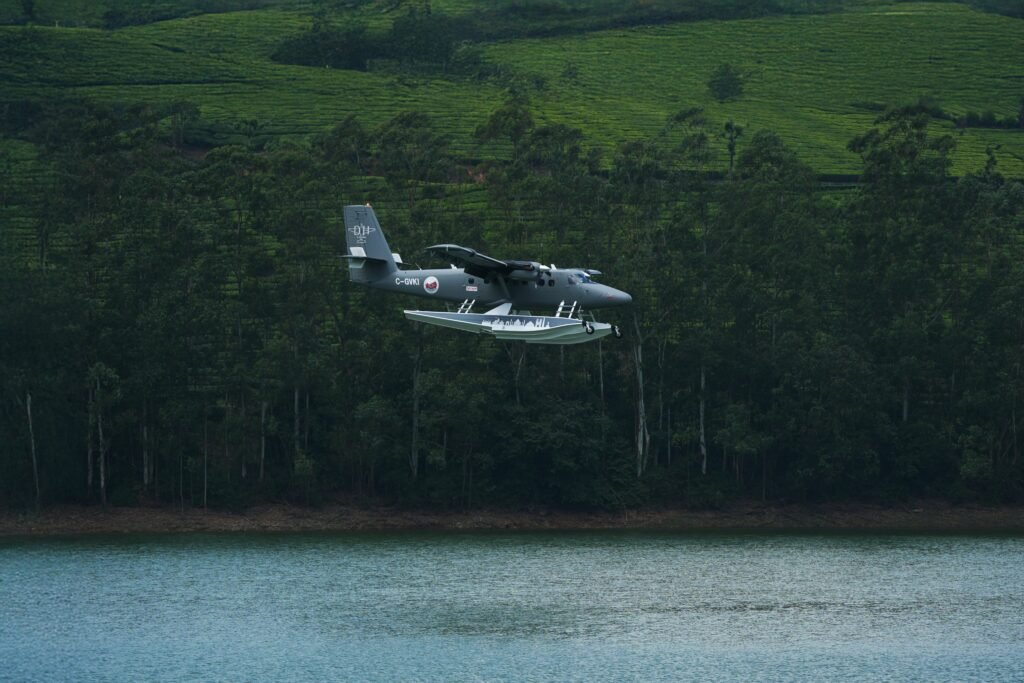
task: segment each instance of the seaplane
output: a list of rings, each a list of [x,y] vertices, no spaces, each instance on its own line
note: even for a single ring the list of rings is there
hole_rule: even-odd
[[[594,281],[601,271],[578,268],[558,268],[533,261],[497,259],[455,244],[438,244],[426,248],[426,252],[448,263],[448,267],[433,269],[407,268],[399,254],[391,251],[372,206],[368,205],[347,205],[344,210],[347,254],[342,257],[347,261],[351,281],[369,287],[457,304],[454,311],[404,310],[405,317],[417,322],[534,344],[568,345],[592,341],[610,335],[622,337],[618,326],[594,320],[591,310],[628,304],[632,301],[630,294]],[[533,310],[554,310],[554,315],[534,315]]]

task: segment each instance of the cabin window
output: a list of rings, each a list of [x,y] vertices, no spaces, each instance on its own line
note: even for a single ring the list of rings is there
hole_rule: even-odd
[[[548,281],[548,285],[551,287],[555,286],[555,282],[554,279],[552,279]]]
[[[470,277],[469,279],[468,277],[468,284],[474,284],[475,282],[475,278]]]

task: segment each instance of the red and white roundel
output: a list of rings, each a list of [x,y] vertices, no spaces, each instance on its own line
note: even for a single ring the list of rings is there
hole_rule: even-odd
[[[439,289],[439,282],[437,278],[433,276],[429,276],[431,277],[426,278],[423,284],[424,290],[431,294],[435,294]]]

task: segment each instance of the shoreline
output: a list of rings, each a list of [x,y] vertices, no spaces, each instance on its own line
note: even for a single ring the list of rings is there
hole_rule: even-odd
[[[97,506],[54,506],[39,513],[0,511],[0,537],[34,537],[106,534],[195,533],[233,533],[506,530],[802,531],[983,532],[1024,533],[1024,506],[953,505],[943,502],[927,501],[895,506],[862,504],[784,505],[738,503],[719,510],[644,509],[619,512],[513,511],[490,509],[459,512],[421,511],[387,507],[363,507],[341,504],[310,508],[281,504],[259,505],[242,513],[188,508],[182,511],[175,507],[122,507],[103,510]]]

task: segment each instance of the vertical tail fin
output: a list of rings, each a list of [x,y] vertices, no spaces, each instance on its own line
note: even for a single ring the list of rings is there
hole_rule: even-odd
[[[367,283],[374,281],[394,272],[398,269],[392,254],[373,210],[371,206],[351,205],[344,208],[344,215],[350,275],[350,280]]]

